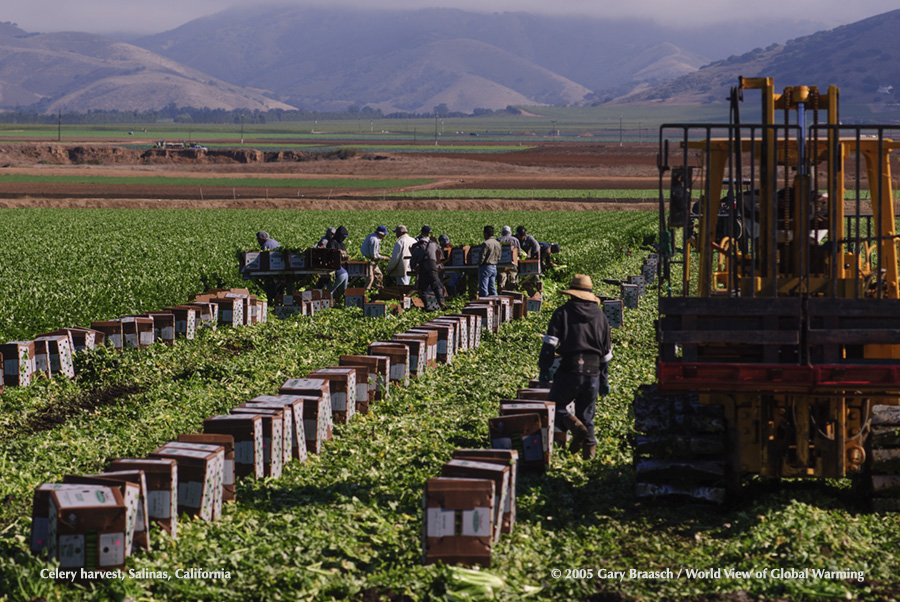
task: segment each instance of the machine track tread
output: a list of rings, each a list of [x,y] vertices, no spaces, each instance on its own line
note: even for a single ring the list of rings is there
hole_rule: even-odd
[[[876,405],[872,408],[871,431],[868,441],[866,487],[870,496],[872,509],[877,512],[900,512],[900,406]]]

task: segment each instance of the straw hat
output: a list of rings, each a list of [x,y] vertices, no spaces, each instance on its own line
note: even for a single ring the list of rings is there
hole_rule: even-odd
[[[593,285],[592,280],[589,276],[582,274],[575,274],[571,280],[568,289],[561,291],[562,294],[566,294],[579,299],[599,303],[600,299],[593,293]]]

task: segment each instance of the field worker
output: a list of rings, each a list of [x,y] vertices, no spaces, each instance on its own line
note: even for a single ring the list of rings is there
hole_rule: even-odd
[[[497,264],[499,262],[501,251],[500,243],[494,237],[494,227],[489,225],[484,227],[483,232],[485,241],[482,246],[482,248],[478,271],[479,296],[483,297],[497,294],[496,286]]]
[[[498,288],[501,290],[510,290],[517,282],[517,271],[515,267],[509,268],[502,268],[498,275]],[[508,245],[520,250],[520,242],[512,234],[511,226],[503,226],[501,230],[501,235],[498,239],[501,245]]]
[[[516,237],[519,241],[521,251],[526,254],[528,259],[540,259],[540,245],[533,235],[528,234],[526,228],[521,225],[516,228]]]
[[[426,311],[434,311],[445,308],[445,299],[443,285],[441,277],[443,257],[440,247],[430,236],[431,230],[428,226],[424,226],[418,239],[411,249],[411,255],[410,268],[416,272],[416,285],[421,297],[425,304]]]
[[[262,282],[268,302],[274,304],[277,296],[284,293],[286,284],[285,279],[278,279],[270,277],[263,277]],[[256,238],[261,250],[271,250],[279,248],[281,246],[278,241],[270,237],[266,231],[257,231]]]
[[[279,242],[274,239],[272,239],[266,231],[258,231],[256,235],[258,243],[259,243],[261,250],[268,250],[275,249],[281,246]]]
[[[333,238],[336,232],[336,230],[333,226],[326,229],[325,235],[321,238],[317,244],[317,248],[327,248],[329,243]]]
[[[381,243],[386,236],[388,231],[386,226],[380,224],[375,231],[367,236],[361,246],[361,252],[362,256],[373,264],[374,277],[371,285],[378,290],[383,286],[383,274],[376,261],[385,261],[390,258],[381,254]]]
[[[447,295],[452,297],[456,296],[465,290],[465,279],[461,271],[452,271],[445,275],[444,280],[444,284]],[[452,248],[450,237],[446,234],[441,234],[438,238],[438,244],[441,248],[444,259],[444,265],[449,265]]]
[[[346,227],[340,225],[336,230],[334,235],[328,243],[327,248],[332,249],[338,249],[341,253],[341,267],[335,271],[333,282],[329,290],[331,291],[333,300],[342,297],[347,286],[348,280],[348,273],[346,269],[346,263],[349,259],[349,255],[344,244],[348,237],[349,233]]]
[[[591,459],[595,456],[597,442],[594,430],[595,403],[599,394],[608,394],[607,366],[612,357],[610,329],[607,319],[599,305],[600,300],[593,292],[592,280],[588,275],[576,274],[572,279],[568,289],[560,292],[570,296],[569,300],[555,310],[551,317],[539,356],[540,381],[544,387],[550,380],[550,371],[558,352],[561,357],[547,399],[556,403],[556,423],[561,429],[571,431],[573,436],[570,446],[571,453],[582,452],[583,459]],[[573,400],[576,406],[574,416],[565,409]]]
[[[406,225],[398,225],[394,231],[397,238],[386,270],[386,274],[395,278],[397,285],[409,285],[410,280],[409,275],[410,250],[415,241],[409,234]]]

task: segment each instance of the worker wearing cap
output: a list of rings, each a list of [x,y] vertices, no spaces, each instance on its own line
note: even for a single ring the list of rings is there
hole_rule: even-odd
[[[569,451],[581,451],[583,459],[591,459],[595,455],[597,443],[594,430],[595,405],[598,395],[608,393],[607,366],[612,357],[610,329],[607,319],[599,305],[599,299],[593,292],[592,280],[588,275],[576,274],[572,279],[568,289],[561,291],[571,298],[556,310],[551,317],[539,356],[540,381],[545,387],[550,381],[550,372],[557,353],[560,357],[559,366],[554,376],[547,399],[556,403],[556,423],[564,430],[571,431],[573,436]],[[569,413],[566,407],[574,401],[576,414]]]
[[[336,232],[336,228],[332,227],[326,228],[325,234],[319,241],[316,246],[318,248],[327,248],[329,243],[333,238]]]
[[[362,256],[373,264],[373,270],[374,274],[372,284],[373,288],[380,289],[383,284],[383,274],[376,262],[390,259],[386,256],[382,255],[380,250],[382,241],[386,236],[388,231],[386,226],[380,224],[376,230],[365,238],[360,249]]]
[[[501,248],[500,244],[494,236],[494,227],[489,225],[484,227],[483,234],[485,241],[482,246],[481,255],[479,263],[478,274],[479,295],[482,297],[496,295],[497,293],[496,286],[497,264],[499,261],[501,253]]]
[[[423,226],[419,237],[411,249],[411,255],[410,268],[416,272],[416,286],[428,312],[445,308],[445,300],[444,289],[441,276],[443,269],[443,254],[437,242],[431,239],[431,227]]]
[[[262,277],[262,285],[266,293],[268,303],[274,304],[277,296],[284,294],[286,283],[284,279],[271,277]],[[279,242],[271,237],[266,231],[258,231],[256,234],[257,241],[262,251],[277,249],[281,246]]]
[[[517,284],[517,277],[518,273],[515,267],[501,268],[498,274],[498,283],[497,288],[501,290],[508,290]],[[512,231],[510,226],[503,226],[501,230],[501,235],[497,241],[502,245],[508,245],[513,248],[520,249],[520,245],[519,240],[512,235]]]
[[[257,240],[260,246],[261,250],[268,250],[275,249],[281,246],[279,242],[274,239],[272,239],[266,231],[258,231],[256,234]]]
[[[521,225],[516,228],[516,238],[519,239],[521,251],[526,254],[529,259],[540,259],[541,246],[534,236],[528,234],[526,228]]]
[[[394,230],[397,240],[393,248],[391,257],[385,271],[387,275],[395,278],[397,284],[406,286],[410,283],[409,273],[409,265],[411,257],[411,248],[415,241],[408,233],[406,225],[398,225]]]
[[[336,230],[334,235],[328,243],[327,248],[340,251],[341,257],[341,267],[334,272],[334,278],[330,288],[334,300],[340,299],[343,296],[347,286],[349,278],[346,263],[349,258],[345,245],[349,235],[348,229],[344,226],[339,226]]]

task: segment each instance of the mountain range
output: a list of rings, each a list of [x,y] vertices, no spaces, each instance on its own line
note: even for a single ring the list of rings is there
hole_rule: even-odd
[[[0,23],[0,110],[21,109],[38,112],[115,110],[144,111],[168,106],[220,109],[339,111],[367,107],[388,112],[430,113],[441,105],[452,111],[499,109],[512,105],[586,105],[612,101],[701,102],[723,97],[738,75],[765,73],[791,82],[838,83],[856,101],[893,101],[885,91],[900,73],[895,60],[900,44],[889,32],[900,20],[899,11],[781,43],[778,36],[811,27],[809,23],[757,23],[730,30],[720,25],[689,29],[660,26],[650,21],[542,16],[516,12],[481,14],[452,9],[378,10],[253,5],[197,19],[175,29],[126,42],[88,33],[27,33],[11,23]],[[760,48],[718,61],[727,48],[749,48],[758,39]]]

